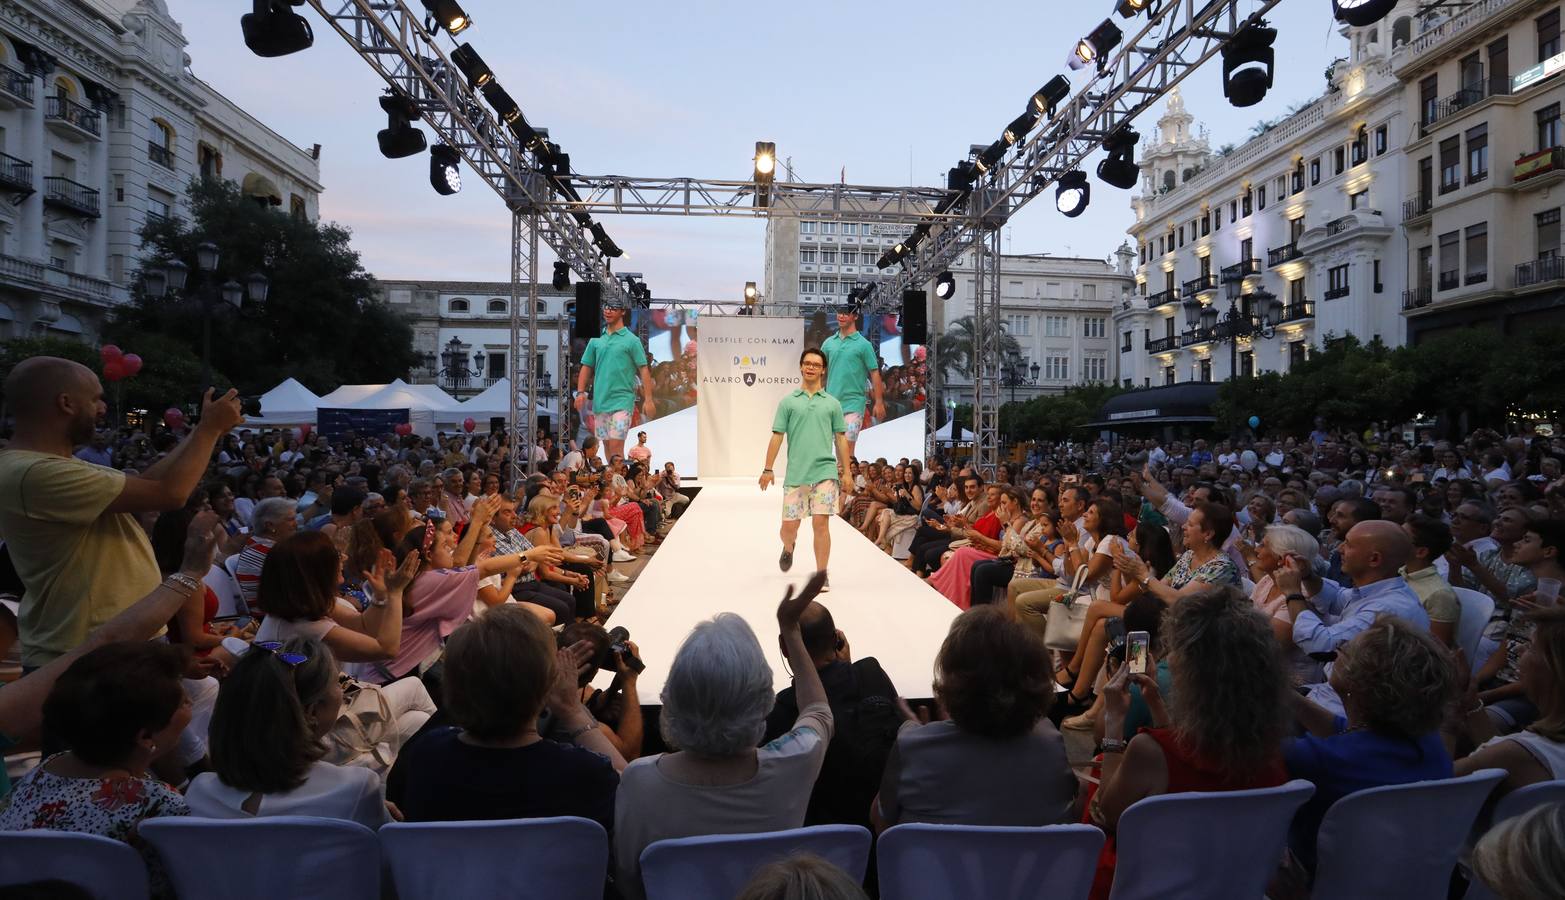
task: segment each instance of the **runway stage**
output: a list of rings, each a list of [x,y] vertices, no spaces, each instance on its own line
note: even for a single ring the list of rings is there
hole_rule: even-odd
[[[656,706],[675,650],[695,624],[720,612],[739,613],[755,630],[770,663],[778,691],[791,684],[777,641],[776,608],[788,584],[801,586],[814,568],[812,531],[807,521],[801,527],[791,572],[781,573],[777,564],[783,491],[779,483],[763,493],[754,479],[702,479],[700,491],[615,610],[608,625],[627,627],[647,666],[637,682],[641,703]],[[819,598],[846,636],[854,659],[875,656],[904,697],[929,697],[935,656],[958,609],[838,517],[831,518],[830,591]]]

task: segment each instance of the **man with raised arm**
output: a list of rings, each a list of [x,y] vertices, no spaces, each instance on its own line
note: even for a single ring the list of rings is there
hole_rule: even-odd
[[[886,414],[883,399],[883,384],[874,347],[858,330],[858,307],[851,303],[840,307],[836,316],[839,332],[822,342],[821,350],[827,361],[829,371],[825,390],[841,404],[847,426],[846,438],[848,449],[846,456],[851,459],[860,431],[872,422],[884,421]],[[871,385],[873,396],[872,417],[865,414],[868,401],[865,387],[867,382]]]
[[[828,361],[820,349],[808,348],[800,355],[801,386],[782,400],[777,409],[759,485],[764,492],[774,481],[773,465],[786,436],[788,447],[788,462],[784,482],[785,493],[781,539],[784,546],[778,563],[784,573],[791,568],[795,543],[802,519],[807,515],[811,518],[817,571],[825,574],[830,552],[829,522],[838,510],[841,486],[850,482],[847,428],[841,403],[824,389]]]
[[[199,424],[161,460],[134,476],[73,457],[74,449],[93,438],[95,425],[106,410],[101,383],[90,368],[55,357],[32,357],[16,365],[5,381],[5,396],[15,418],[15,433],[8,449],[0,453],[0,530],[26,590],[20,605],[19,626],[24,670],[36,669],[77,647],[91,631],[154,590],[162,579],[147,536],[135,514],[178,509],[185,504],[203,476],[217,440],[244,421],[235,390],[215,399],[207,391]]]
[[[574,401],[577,411],[584,411],[590,383],[595,436],[604,444],[604,454],[607,459],[623,455],[636,397],[636,378],[640,377],[643,417],[650,421],[657,413],[652,396],[652,380],[646,352],[639,338],[625,326],[626,310],[623,298],[610,298],[604,301],[603,316],[606,327],[603,334],[590,340],[583,353]]]

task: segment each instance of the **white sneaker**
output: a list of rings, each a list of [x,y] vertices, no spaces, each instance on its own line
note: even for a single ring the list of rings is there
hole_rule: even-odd
[[[637,557],[622,550],[617,550],[611,559],[615,562],[630,562],[635,561]]]
[[[612,583],[624,583],[632,580],[618,571],[611,571],[607,577],[607,580]]]

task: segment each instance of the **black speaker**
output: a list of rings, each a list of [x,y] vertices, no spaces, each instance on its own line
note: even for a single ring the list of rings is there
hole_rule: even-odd
[[[928,342],[927,291],[909,289],[903,291],[901,317],[902,340],[904,344],[924,345]]]
[[[598,281],[575,283],[576,311],[572,337],[590,339],[599,336],[602,330],[601,317],[601,286]]]
[[[552,421],[549,415],[540,414],[537,418],[537,423],[538,435],[541,436],[550,435]]]
[[[494,416],[490,418],[490,428],[491,434],[503,432],[507,429],[509,419],[505,416]]]

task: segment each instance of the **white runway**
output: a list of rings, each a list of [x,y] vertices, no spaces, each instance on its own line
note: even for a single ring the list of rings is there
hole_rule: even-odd
[[[777,564],[783,490],[779,484],[762,493],[753,479],[702,479],[700,491],[611,617],[609,625],[627,627],[647,666],[637,683],[642,704],[657,705],[672,656],[693,625],[719,612],[738,613],[753,627],[765,651],[779,691],[791,684],[777,642],[776,608],[788,584],[802,585],[814,567],[813,543],[808,520],[801,527],[791,572],[781,573]],[[934,659],[958,608],[869,542],[838,516],[831,520],[830,591],[819,598],[848,639],[853,659],[875,656],[903,697],[930,697]]]

